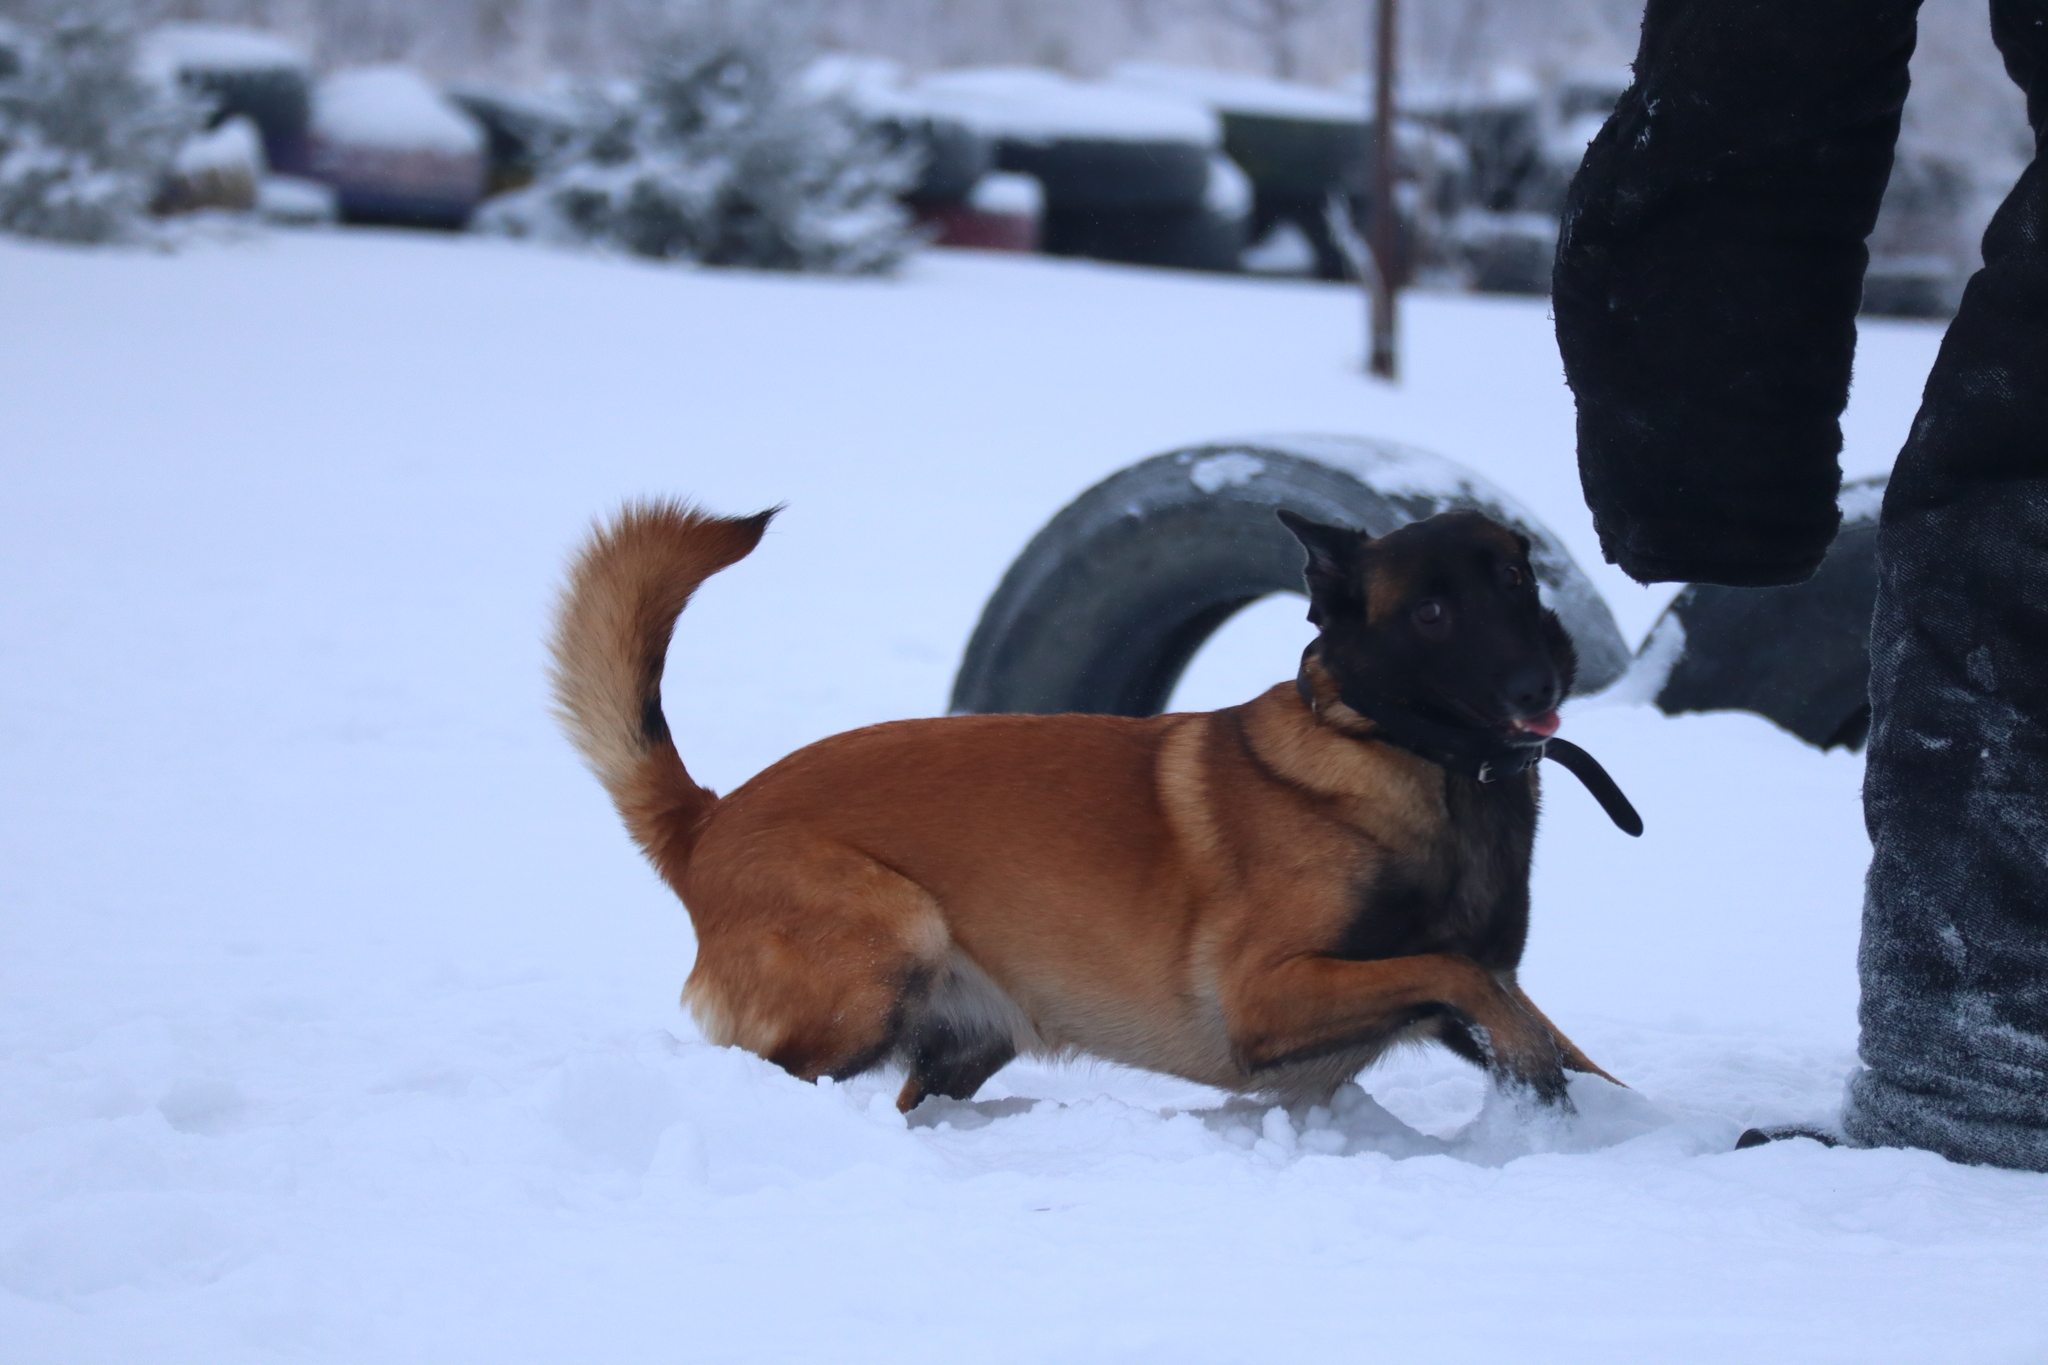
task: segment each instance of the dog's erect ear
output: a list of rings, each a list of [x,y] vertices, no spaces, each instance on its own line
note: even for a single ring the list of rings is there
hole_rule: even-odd
[[[1320,626],[1318,607],[1358,602],[1360,594],[1358,571],[1359,550],[1371,539],[1364,532],[1315,522],[1284,508],[1276,510],[1278,518],[1303,546],[1308,555],[1305,577],[1312,604],[1310,619]]]

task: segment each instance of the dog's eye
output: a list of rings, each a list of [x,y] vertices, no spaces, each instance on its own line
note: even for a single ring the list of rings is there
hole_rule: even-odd
[[[1510,564],[1504,567],[1503,578],[1506,586],[1511,589],[1521,588],[1525,581],[1524,574],[1518,566]]]
[[[1433,599],[1427,599],[1417,605],[1412,612],[1412,617],[1417,624],[1432,634],[1440,634],[1448,626],[1448,612],[1440,601]]]

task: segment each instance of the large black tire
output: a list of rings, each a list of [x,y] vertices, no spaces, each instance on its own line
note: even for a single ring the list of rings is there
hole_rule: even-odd
[[[1128,467],[1083,493],[1036,535],[1003,578],[974,631],[952,692],[952,712],[1103,713],[1142,716],[1162,711],[1184,668],[1211,633],[1240,608],[1275,592],[1303,593],[1304,551],[1274,514],[1281,507],[1323,522],[1353,526],[1377,535],[1451,507],[1475,507],[1531,537],[1533,562],[1547,601],[1558,610],[1581,655],[1576,694],[1600,691],[1627,671],[1631,657],[1603,600],[1554,536],[1493,485],[1450,461],[1368,438],[1289,438],[1213,444],[1171,452]],[[1276,677],[1292,674],[1294,659],[1274,660]]]
[[[1192,210],[1201,207],[1209,182],[1211,149],[1189,142],[1067,138],[1038,142],[1005,136],[996,143],[997,168],[1032,175],[1042,183],[1048,211],[1103,210]]]
[[[1679,649],[1655,702],[1667,714],[1724,710],[1751,710],[1817,747],[1861,749],[1869,731],[1869,636],[1877,589],[1875,511],[1885,480],[1862,480],[1844,489],[1844,523],[1817,572],[1803,584],[1771,588],[1738,588],[1689,584],[1672,602],[1642,648],[1646,656]]]
[[[1199,205],[1191,209],[1048,209],[1042,219],[1041,248],[1049,255],[1081,257],[1130,264],[1220,272],[1237,271],[1246,244],[1246,219],[1222,216]]]

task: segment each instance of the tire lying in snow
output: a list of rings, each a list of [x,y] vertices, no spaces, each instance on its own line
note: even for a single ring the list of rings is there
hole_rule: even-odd
[[[1438,456],[1369,439],[1288,437],[1214,444],[1170,452],[1128,467],[1083,493],[1040,531],[1012,565],[984,610],[957,676],[950,706],[954,713],[1077,711],[1142,716],[1161,711],[1185,667],[1205,640],[1236,611],[1269,593],[1303,591],[1303,551],[1274,515],[1279,508],[1377,534],[1454,507],[1477,508],[1528,535],[1545,601],[1558,610],[1581,655],[1576,694],[1598,692],[1625,673],[1631,660],[1608,607],[1557,539],[1514,501],[1475,474]]]
[[[1843,526],[1819,569],[1805,583],[1777,588],[1733,588],[1695,583],[1683,589],[1663,614],[1640,651],[1646,667],[1669,667],[1654,700],[1666,714],[1723,710],[1751,710],[1817,747],[1861,749],[1869,731],[1869,635],[1877,588],[1877,511],[1886,481],[1882,478],[1853,482],[1842,489]]]

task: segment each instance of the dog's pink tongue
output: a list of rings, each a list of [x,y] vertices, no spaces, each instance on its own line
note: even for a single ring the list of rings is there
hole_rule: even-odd
[[[1551,736],[1559,729],[1561,722],[1555,709],[1534,718],[1516,722],[1518,728],[1544,738]]]

